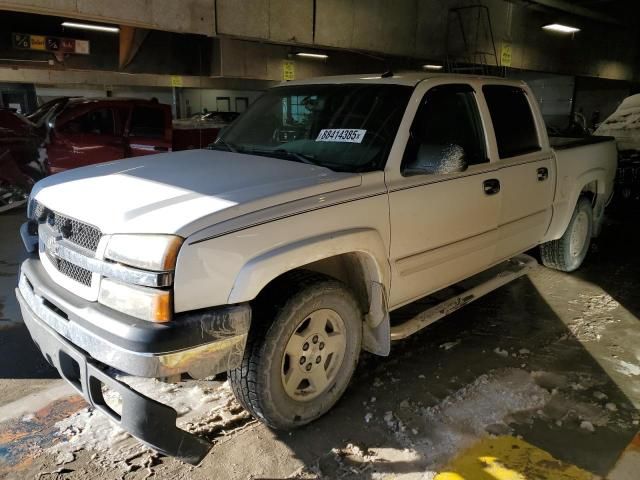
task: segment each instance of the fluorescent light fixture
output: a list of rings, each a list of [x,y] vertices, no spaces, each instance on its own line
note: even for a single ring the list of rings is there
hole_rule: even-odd
[[[553,31],[564,33],[575,33],[580,31],[580,29],[575,27],[568,26],[560,24],[550,24],[542,27],[543,29]]]
[[[68,28],[73,28],[111,33],[119,33],[120,28],[116,27],[112,27],[90,24],[79,23],[73,22],[63,22],[61,25]]]
[[[422,66],[423,69],[432,70],[440,70],[444,67],[442,65],[432,64],[426,64]]]
[[[296,56],[308,58],[323,59],[327,59],[329,55],[313,53],[302,52],[298,52],[300,53],[296,53]]]

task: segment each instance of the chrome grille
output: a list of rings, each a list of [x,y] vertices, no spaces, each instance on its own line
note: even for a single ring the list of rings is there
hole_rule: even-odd
[[[96,252],[101,236],[100,230],[93,226],[68,217],[48,209],[38,202],[34,200],[36,202],[33,209],[35,218],[39,223],[46,222],[50,225],[68,241],[92,252]]]
[[[44,205],[34,200],[33,213],[33,219],[40,223],[47,223],[56,233],[61,235],[66,240],[74,244],[87,250],[89,256],[96,252],[101,236],[100,230],[95,227],[71,218],[65,216],[46,208]],[[60,273],[81,284],[90,287],[92,278],[92,272],[84,268],[78,266],[66,260],[47,253],[47,257],[49,258],[53,265]]]
[[[64,275],[86,286],[91,286],[92,273],[90,271],[75,265],[63,259],[53,257],[49,256],[57,270]]]

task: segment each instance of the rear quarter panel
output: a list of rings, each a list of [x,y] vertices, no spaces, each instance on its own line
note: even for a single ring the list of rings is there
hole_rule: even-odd
[[[617,151],[615,141],[611,140],[603,142],[559,150],[554,150],[555,161],[557,170],[557,183],[553,206],[553,216],[551,224],[543,241],[548,241],[560,238],[565,232],[581,193],[586,187],[596,189],[596,203],[594,207],[594,214],[596,221],[601,221],[604,208],[613,193],[613,189],[617,162]]]

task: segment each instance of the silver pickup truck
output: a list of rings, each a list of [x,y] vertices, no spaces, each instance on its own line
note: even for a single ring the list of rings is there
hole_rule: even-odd
[[[136,437],[160,451],[196,463],[208,452],[208,443],[176,427],[176,412],[134,390],[113,372],[173,380],[185,374],[201,379],[227,370],[238,401],[257,418],[275,428],[291,428],[308,423],[327,412],[345,391],[362,350],[388,356],[391,344],[528,271],[536,262],[522,253],[539,246],[544,265],[565,271],[575,271],[584,261],[592,237],[600,231],[616,168],[616,146],[610,138],[556,139],[552,146],[534,97],[525,83],[495,78],[409,73],[401,74],[335,77],[286,83],[268,91],[237,120],[209,150],[187,151],[125,160],[72,170],[40,181],[33,190],[22,235],[31,257],[23,263],[17,293],[26,325],[48,361],[95,406]],[[445,288],[457,283],[464,286],[417,317],[396,325],[389,313],[424,296],[442,297]],[[122,398],[122,411],[113,411],[104,400],[104,389],[116,390]]]

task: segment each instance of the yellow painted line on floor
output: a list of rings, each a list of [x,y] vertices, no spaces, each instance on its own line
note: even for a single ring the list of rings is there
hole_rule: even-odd
[[[624,451],[614,467],[607,477],[608,480],[637,480],[640,469],[640,433],[638,433]]]
[[[565,480],[592,480],[598,478],[592,474],[573,465],[559,461],[547,452],[524,441],[511,436],[502,436],[483,439],[451,461],[441,472],[437,474],[434,480],[525,480],[542,479]]]

